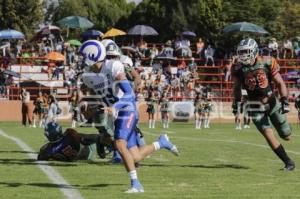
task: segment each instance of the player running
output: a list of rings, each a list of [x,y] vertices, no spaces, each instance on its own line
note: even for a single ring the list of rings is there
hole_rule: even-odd
[[[286,118],[285,113],[289,112],[288,94],[286,86],[279,72],[279,66],[274,58],[268,57],[262,57],[258,56],[258,46],[255,40],[248,38],[242,40],[238,45],[237,49],[238,57],[238,63],[233,67],[234,87],[234,94],[235,104],[241,103],[241,87],[247,90],[248,98],[248,102],[250,107],[249,114],[251,114],[253,122],[257,128],[262,134],[276,155],[284,162],[285,166],[283,169],[287,171],[291,171],[295,169],[295,164],[286,153],[284,147],[279,142],[273,134],[272,125],[273,125],[281,138],[287,141],[291,139],[291,129]],[[280,96],[280,104],[277,100],[271,86],[271,82],[274,82],[278,89]]]
[[[119,60],[104,60],[106,55],[106,50],[102,43],[96,40],[88,40],[82,44],[79,51],[84,58],[84,63],[86,64],[85,71],[82,75],[82,79],[84,84],[98,94],[98,99],[101,100],[105,110],[109,114],[115,115],[116,118],[114,122],[114,133],[115,145],[122,157],[125,167],[129,174],[131,181],[131,186],[125,193],[133,193],[144,192],[144,189],[137,177],[137,171],[136,173],[135,163],[140,161],[155,151],[161,148],[169,150],[178,156],[178,151],[175,145],[170,142],[167,135],[161,135],[158,140],[151,144],[138,148],[136,141],[137,139],[135,129],[138,119],[138,114],[135,102],[135,95],[129,82],[126,77],[123,65]]]

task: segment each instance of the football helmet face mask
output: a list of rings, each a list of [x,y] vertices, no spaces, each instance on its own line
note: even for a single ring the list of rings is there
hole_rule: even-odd
[[[252,65],[255,61],[255,60],[258,55],[258,46],[255,40],[250,38],[246,38],[248,39],[243,39],[238,45],[237,50],[238,58],[238,62],[245,65]]]
[[[102,43],[106,49],[106,52],[107,56],[118,57],[122,56],[121,55],[121,52],[117,44],[112,40],[108,39],[104,39],[103,41],[102,39]]]
[[[63,138],[62,128],[58,123],[54,122],[50,122],[45,126],[44,133],[44,134],[50,142],[55,142],[61,138],[62,136]]]
[[[104,60],[106,56],[106,50],[104,46],[100,41],[96,40],[87,40],[81,45],[79,51],[80,53],[83,57],[83,64],[85,64],[85,66],[92,66],[95,64]]]

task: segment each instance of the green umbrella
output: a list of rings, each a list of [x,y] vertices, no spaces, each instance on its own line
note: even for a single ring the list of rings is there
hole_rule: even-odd
[[[255,24],[247,22],[236,22],[238,23],[233,23],[226,26],[223,30],[224,33],[239,32],[248,32],[260,34],[268,34],[268,32],[263,28]]]
[[[86,18],[78,16],[68,16],[56,22],[62,27],[73,28],[82,28],[80,29],[90,28],[94,26],[94,24]]]
[[[69,39],[68,43],[75,46],[81,46],[82,43],[78,40],[74,39],[70,40]]]

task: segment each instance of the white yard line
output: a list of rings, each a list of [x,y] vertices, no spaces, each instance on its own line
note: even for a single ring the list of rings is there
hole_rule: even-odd
[[[83,198],[79,192],[71,185],[60,175],[58,171],[57,171],[52,167],[46,164],[48,163],[44,161],[36,161],[37,166],[41,169],[54,184],[56,184],[63,193],[68,199],[83,199]],[[15,142],[23,151],[34,152],[28,145],[18,138],[11,136],[7,135],[6,133],[1,130],[0,131],[0,136],[2,136]],[[28,157],[31,159],[37,159],[37,155],[33,153],[27,153]]]
[[[177,139],[182,139],[190,141],[199,141],[216,142],[231,143],[235,143],[244,145],[257,146],[255,147],[265,148],[269,149],[270,147],[268,145],[258,144],[247,142],[245,142],[237,140],[228,140],[216,139],[198,138],[194,138],[178,136],[173,136],[173,135],[171,136]],[[288,152],[296,155],[300,155],[300,152],[288,150],[285,150]],[[157,134],[148,132],[146,131],[142,131],[143,133],[154,136],[157,136]]]

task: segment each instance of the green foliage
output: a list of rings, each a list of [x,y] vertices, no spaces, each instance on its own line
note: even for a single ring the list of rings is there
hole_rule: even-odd
[[[37,27],[42,21],[43,17],[42,10],[42,3],[39,2],[41,1],[33,0],[26,0],[26,2],[19,0],[0,0],[0,29],[7,29],[7,28],[19,30],[20,31],[27,35],[31,35]]]
[[[59,6],[56,10],[53,16],[53,21],[55,22],[67,16],[76,15],[88,18],[90,20],[95,24],[94,28],[102,30],[106,30],[110,27],[115,26],[116,22],[123,17],[128,15],[134,7],[133,4],[127,4],[125,0],[59,0]]]

